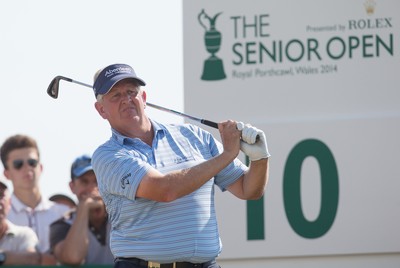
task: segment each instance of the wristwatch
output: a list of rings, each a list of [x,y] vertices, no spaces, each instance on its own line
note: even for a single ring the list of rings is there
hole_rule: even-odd
[[[3,265],[6,260],[6,256],[5,252],[0,252],[0,266]]]

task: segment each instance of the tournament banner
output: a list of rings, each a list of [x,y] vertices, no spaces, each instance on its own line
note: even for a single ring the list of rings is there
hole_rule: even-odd
[[[381,253],[400,253],[400,197],[399,142],[400,132],[400,2],[395,0],[318,1],[314,0],[255,0],[249,1],[205,0],[199,1],[183,1],[184,49],[184,109],[186,113],[216,121],[232,119],[249,123],[265,131],[270,151],[270,178],[264,198],[254,201],[241,201],[217,189],[216,201],[223,247],[222,259]],[[218,130],[208,129],[218,137]]]

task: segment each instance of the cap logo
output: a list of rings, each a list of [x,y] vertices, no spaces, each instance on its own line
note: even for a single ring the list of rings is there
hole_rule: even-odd
[[[114,64],[106,67],[100,72],[94,83],[93,88],[96,98],[98,94],[107,94],[109,91],[115,84],[123,79],[130,78],[136,79],[140,85],[145,85],[144,81],[136,76],[134,69],[130,66],[125,64]]]
[[[117,74],[122,73],[132,73],[132,69],[128,67],[116,67],[118,68],[111,69],[106,71],[105,73],[105,77],[109,78],[110,77]]]

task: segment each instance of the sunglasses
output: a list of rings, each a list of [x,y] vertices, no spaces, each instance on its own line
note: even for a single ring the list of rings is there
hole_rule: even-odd
[[[13,161],[13,167],[17,170],[21,169],[22,168],[24,164],[24,160],[20,159],[17,159]],[[29,166],[34,168],[38,166],[39,161],[35,159],[27,159],[26,162]]]

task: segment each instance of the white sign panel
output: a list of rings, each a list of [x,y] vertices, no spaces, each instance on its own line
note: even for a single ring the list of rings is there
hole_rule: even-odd
[[[183,1],[184,13],[184,80],[185,112],[214,121],[233,119],[250,123],[266,131],[271,155],[270,181],[264,199],[246,203],[224,194],[217,196],[220,229],[224,246],[222,258],[236,258],[365,253],[400,252],[400,213],[400,171],[397,167],[399,162],[400,138],[400,38],[400,2],[393,0],[315,1],[233,1]]]

